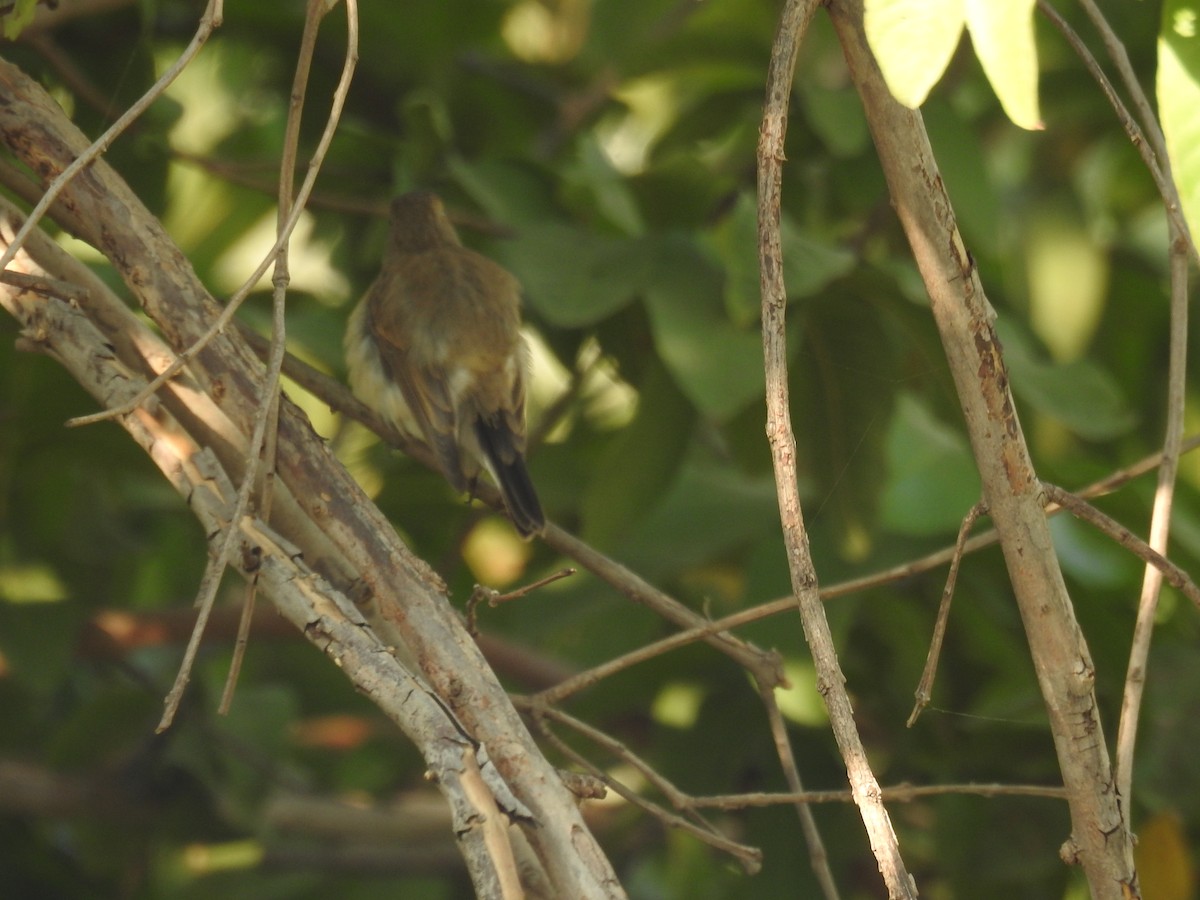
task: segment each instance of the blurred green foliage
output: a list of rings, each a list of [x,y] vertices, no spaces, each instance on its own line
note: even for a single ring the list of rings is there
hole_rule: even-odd
[[[532,470],[550,516],[697,609],[715,617],[786,595],[788,588],[764,429],[754,197],[755,147],[777,5],[760,0],[573,0],[364,2],[359,69],[296,253],[289,323],[293,352],[340,378],[343,319],[378,266],[386,197],[419,185],[440,191],[469,242],[521,276],[537,351],[531,388]],[[300,636],[254,639],[231,716],[214,712],[230,655],[227,641],[207,643],[178,725],[160,737],[152,732],[182,648],[164,639],[112,655],[94,641],[97,617],[119,613],[134,621],[188,608],[207,550],[198,525],[142,453],[111,424],[66,431],[61,423],[93,404],[51,360],[14,352],[15,324],[0,324],[0,758],[105,785],[122,799],[115,807],[0,812],[0,864],[7,897],[463,897],[461,874],[366,874],[262,861],[307,840],[272,827],[266,805],[281,790],[386,800],[422,784],[421,760]],[[998,318],[1019,409],[1042,477],[1076,488],[1155,451],[1164,429],[1167,327],[1165,224],[1152,183],[1096,86],[1057,36],[1040,25],[1043,133],[1012,127],[970,56],[953,64],[924,110],[944,178]],[[799,59],[783,189],[792,407],[806,516],[823,585],[895,565],[948,545],[977,495],[977,480],[940,346],[829,24],[818,14]],[[994,548],[965,560],[931,711],[904,730],[945,574],[942,569],[830,603],[829,612],[863,733],[882,783],[1057,783],[1057,764],[1001,559]],[[276,168],[305,3],[227,4],[225,23],[182,79],[106,156],[173,232],[215,294],[230,293],[269,244]],[[602,682],[570,703],[570,711],[615,735],[687,792],[782,791],[785,787],[764,717],[744,672],[703,645],[675,652]],[[906,857],[927,897],[1057,897],[1076,889],[1056,854],[1069,829],[1065,808],[1054,800],[947,796],[892,807]],[[522,545],[430,474],[293,390],[405,538],[443,573],[460,605],[476,580],[504,587],[564,565],[547,547]],[[719,854],[618,806],[599,831],[633,897],[816,897],[795,814],[785,807],[719,816],[726,831],[767,851],[763,872],[747,879]],[[158,0],[63,24],[52,37],[69,70],[32,42],[5,45],[4,55],[40,78],[89,134],[98,134],[184,46],[195,24],[197,4]],[[1200,839],[1196,611],[1167,590],[1151,662],[1135,786],[1134,823],[1175,821],[1184,866]],[[483,629],[574,668],[598,663],[668,633],[664,624],[585,574],[483,615]],[[1113,737],[1141,570],[1124,551],[1072,521],[1054,522],[1063,563],[1095,660],[1106,735]],[[879,896],[878,876],[854,808],[831,805],[814,810],[844,898]],[[316,143],[345,49],[340,8],[322,29],[303,128],[305,149]],[[809,714],[790,724],[802,775],[809,788],[841,788],[845,776],[829,731]],[[1200,466],[1186,459],[1177,502],[1174,559],[1188,569],[1200,558]],[[1134,4],[1109,11],[1145,84],[1153,79],[1156,21]],[[798,673],[809,663],[798,620],[788,614],[742,628],[745,637],[780,651]],[[1105,510],[1144,534],[1153,498],[1152,475],[1101,501]],[[245,320],[263,326],[267,304],[252,300]],[[615,761],[573,738],[601,766]]]

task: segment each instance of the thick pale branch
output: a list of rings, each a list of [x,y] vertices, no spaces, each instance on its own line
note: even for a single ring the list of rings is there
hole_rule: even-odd
[[[588,831],[573,798],[544,758],[447,601],[438,578],[397,539],[394,531],[339,464],[300,411],[285,401],[280,410],[278,469],[283,488],[298,501],[292,517],[277,506],[273,524],[287,540],[301,548],[311,567],[349,597],[371,598],[402,637],[437,696],[442,697],[468,731],[483,747],[537,824],[525,832],[558,895],[577,897],[622,897],[614,872]],[[82,238],[103,251],[175,350],[192,345],[216,317],[220,310],[198,281],[186,259],[128,187],[101,160],[84,169],[63,189],[60,199]],[[0,91],[7,100],[0,110],[0,137],[24,164],[49,182],[89,144],[44,91],[14,67],[0,61]],[[219,334],[188,366],[187,377],[232,426],[233,435],[244,444],[254,421],[262,366],[234,331]],[[173,382],[160,396],[172,395]]]
[[[987,504],[1003,550],[1048,713],[1071,810],[1072,850],[1068,855],[1081,863],[1094,896],[1100,900],[1127,900],[1138,895],[1130,835],[1120,805],[1095,699],[1093,663],[1074,615],[1050,537],[1040,485],[1032,465],[1012,399],[1001,349],[993,328],[994,315],[962,240],[919,113],[902,107],[890,94],[864,38],[862,0],[839,0],[829,7],[849,66],[862,101],[894,205],[923,278],[964,413]]]
[[[299,550],[250,516],[241,516],[235,529],[228,520],[236,505],[231,483],[212,452],[202,449],[161,405],[155,414],[141,408],[121,418],[121,423],[188,503],[208,536],[231,535],[241,550],[231,558],[244,576],[258,578],[280,611],[313,643],[334,659],[361,690],[414,741],[449,802],[454,828],[481,896],[511,896],[500,887],[512,866],[483,825],[497,817],[481,806],[481,769],[476,759],[477,749],[440,701],[383,647],[352,604],[301,561]],[[4,289],[0,300],[24,326],[27,341],[57,358],[81,385],[105,404],[116,404],[140,390],[145,382],[120,362],[95,326],[82,312],[61,300],[18,289]],[[491,792],[503,797],[510,814],[528,816],[524,806],[513,798],[493,769],[488,769]],[[24,252],[16,260],[25,268],[33,264]]]

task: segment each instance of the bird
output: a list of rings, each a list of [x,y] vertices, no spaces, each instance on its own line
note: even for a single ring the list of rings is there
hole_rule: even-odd
[[[500,489],[509,517],[523,539],[544,532],[545,517],[526,464],[525,390],[527,350],[520,332],[521,287],[515,276],[491,259],[464,246],[438,195],[416,190],[399,196],[390,203],[388,236],[379,273],[349,317],[344,343],[350,384],[355,395],[401,431],[420,434],[432,450],[446,479],[459,493],[472,492],[482,469],[487,471]]]

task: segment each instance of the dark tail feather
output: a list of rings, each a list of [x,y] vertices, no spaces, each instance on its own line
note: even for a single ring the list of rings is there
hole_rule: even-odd
[[[505,425],[480,419],[475,422],[475,433],[492,473],[497,481],[513,524],[522,537],[527,538],[544,530],[545,517],[522,454],[515,444],[511,431]]]

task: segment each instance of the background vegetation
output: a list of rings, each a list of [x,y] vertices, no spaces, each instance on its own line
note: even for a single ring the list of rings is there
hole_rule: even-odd
[[[755,153],[777,4],[752,0],[573,0],[364,2],[360,68],[294,254],[288,321],[291,352],[339,378],[344,318],[379,266],[387,197],[418,185],[442,194],[467,242],[506,264],[524,283],[533,356],[531,470],[552,519],[712,618],[788,595],[764,420],[755,209]],[[209,638],[177,726],[154,736],[208,548],[194,517],[141,452],[113,425],[63,429],[94,404],[52,360],[15,351],[16,325],[0,323],[0,868],[12,897],[461,897],[470,887],[442,842],[371,841],[328,809],[289,818],[300,799],[387,803],[422,790],[423,761],[326,660],[269,615],[260,615],[231,715],[215,714],[231,651],[227,632]],[[1153,183],[1096,85],[1058,34],[1038,21],[1043,132],[1020,131],[1006,119],[971,53],[961,50],[923,111],[960,224],[996,312],[1018,406],[1042,478],[1076,489],[1156,452],[1165,427],[1167,226]],[[823,586],[890,567],[948,545],[980,490],[939,341],[829,23],[818,15],[801,53],[788,140],[784,198],[792,399],[807,521]],[[828,609],[863,735],[882,784],[1058,784],[1058,767],[1003,562],[994,547],[965,560],[931,710],[905,730],[945,575],[944,567],[829,602]],[[106,157],[163,221],[217,297],[231,293],[272,243],[276,173],[304,3],[234,4],[201,56]],[[569,712],[611,734],[682,789],[697,795],[786,789],[762,710],[742,669],[699,643],[606,678],[569,702]],[[1166,589],[1151,660],[1131,809],[1148,900],[1195,897],[1194,848],[1200,838],[1200,664],[1196,610]],[[1069,828],[1061,800],[948,793],[890,807],[907,861],[927,897],[1083,896],[1056,853]],[[477,581],[503,590],[560,568],[567,562],[541,543],[521,544],[501,517],[456,499],[442,478],[384,446],[371,433],[295,388],[289,390],[417,553],[437,568],[461,606]],[[2,55],[42,81],[88,135],[99,134],[177,55],[196,27],[197,3],[162,1],[113,7],[28,31]],[[712,813],[726,833],[765,852],[762,872],[748,877],[725,856],[615,800],[597,806],[594,826],[633,897],[814,897],[817,890],[791,807]],[[673,631],[591,575],[579,574],[481,616],[481,629],[516,652],[499,670],[517,693],[546,686],[546,673],[583,670]],[[1056,517],[1055,541],[1093,656],[1107,737],[1114,736],[1142,565],[1084,524]],[[739,628],[740,636],[781,653],[794,688],[780,697],[807,788],[844,788],[846,773],[827,727],[798,620],[788,612]],[[814,809],[843,897],[878,896],[878,876],[853,806],[828,803]],[[303,139],[314,144],[342,63],[344,24],[333,14],[321,33]],[[1171,558],[1190,571],[1200,555],[1200,467],[1185,457],[1176,500]],[[1158,15],[1145,4],[1114,4],[1106,11],[1147,87],[1154,79]],[[1143,535],[1153,500],[1153,476],[1142,476],[1098,504]],[[591,760],[653,796],[628,765],[581,739],[570,738]],[[267,286],[241,317],[266,330]]]

